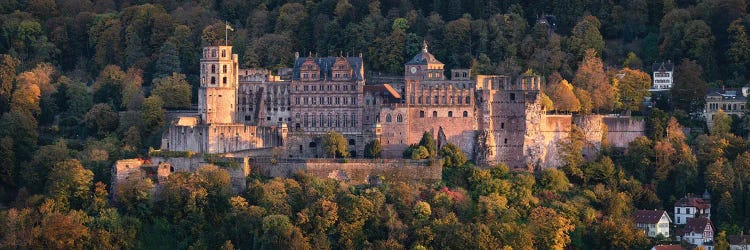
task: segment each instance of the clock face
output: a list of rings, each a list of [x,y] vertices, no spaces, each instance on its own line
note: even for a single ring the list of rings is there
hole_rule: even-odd
[[[410,71],[412,74],[416,73],[417,70],[416,67],[412,66],[410,69]]]

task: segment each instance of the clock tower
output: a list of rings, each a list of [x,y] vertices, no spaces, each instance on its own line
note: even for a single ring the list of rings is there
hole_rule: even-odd
[[[439,61],[429,52],[427,43],[424,40],[422,51],[405,64],[405,78],[407,81],[412,80],[426,81],[435,80],[445,80],[444,71],[444,64]]]

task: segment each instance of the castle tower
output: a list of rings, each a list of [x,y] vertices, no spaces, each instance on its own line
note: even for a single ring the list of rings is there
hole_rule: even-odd
[[[232,46],[211,46],[203,48],[203,53],[200,61],[201,65],[201,83],[198,95],[198,102],[202,124],[212,124],[216,123],[221,124],[236,123],[235,119],[237,107],[238,69],[238,62],[237,55],[232,54]]]

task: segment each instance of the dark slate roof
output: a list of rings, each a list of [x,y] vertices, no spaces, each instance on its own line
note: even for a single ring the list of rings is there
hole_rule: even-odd
[[[713,231],[713,226],[710,219],[704,217],[700,217],[698,218],[688,218],[688,220],[684,227],[684,228],[677,230],[677,235],[679,236],[683,236],[691,232],[701,234],[705,231],[706,227],[710,226]]]
[[[728,240],[731,245],[750,245],[750,235],[730,235],[729,237],[728,235]]]
[[[743,96],[742,88],[715,88],[713,89],[709,89],[707,96],[708,97],[722,97],[723,100],[737,99],[738,100],[746,100],[746,96]]]
[[[666,212],[662,210],[638,210],[634,212],[633,216],[636,223],[645,224],[654,224],[658,223]]]
[[[437,60],[432,54],[428,52],[427,48],[425,46],[419,54],[415,55],[411,60],[406,63],[406,65],[424,65],[429,63],[432,64],[443,64],[443,63]]]
[[[666,61],[668,62],[655,63],[653,64],[652,69],[653,72],[660,71],[673,71],[674,67],[674,64],[670,61]]]
[[[313,60],[318,64],[321,70],[320,76],[325,76],[326,79],[332,79],[332,74],[331,67],[335,64],[337,57],[319,57]],[[363,71],[363,61],[361,57],[345,57],[354,72],[352,76],[354,80],[364,80]],[[292,79],[295,80],[300,80],[300,68],[302,64],[306,61],[307,57],[298,57],[294,64]]]
[[[677,207],[695,207],[701,209],[706,209],[711,207],[711,204],[707,202],[701,198],[697,197],[695,197],[691,194],[687,194],[687,195],[676,202],[674,206]]]

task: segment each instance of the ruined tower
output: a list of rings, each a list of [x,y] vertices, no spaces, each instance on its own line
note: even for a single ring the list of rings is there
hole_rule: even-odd
[[[238,63],[237,55],[232,54],[232,46],[210,46],[203,48],[203,53],[200,61],[201,65],[201,83],[198,95],[198,101],[201,123],[206,124],[228,124],[236,122],[236,101],[238,82]]]

